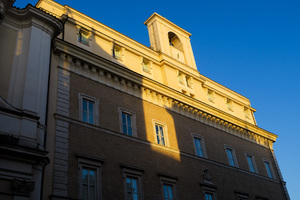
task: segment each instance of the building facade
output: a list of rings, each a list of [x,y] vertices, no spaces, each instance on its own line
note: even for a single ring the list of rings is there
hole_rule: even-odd
[[[0,42],[1,46],[0,51],[0,100],[0,199],[40,199],[44,166],[48,164],[49,160],[45,147],[47,102],[50,58],[51,52],[51,41],[62,31],[62,24],[60,20],[32,6],[28,6],[24,9],[10,8],[3,9],[0,27]],[[7,5],[9,1],[4,1],[3,5]]]
[[[42,87],[47,90],[47,112],[41,112],[40,117],[46,120],[46,137],[45,144],[40,144],[46,152],[44,156],[51,161],[43,169],[42,199],[161,199],[197,199],[201,200],[232,199],[283,200],[289,197],[274,154],[273,144],[278,136],[257,126],[254,116],[255,109],[251,107],[248,99],[200,74],[197,69],[190,41],[191,34],[156,13],[151,16],[144,22],[148,29],[151,47],[147,47],[68,6],[61,5],[51,0],[39,0],[35,8],[29,8],[49,17],[51,22],[62,25],[56,29],[62,32],[58,35],[52,34],[53,38],[48,54],[50,65],[45,67],[49,72],[49,82]],[[23,93],[31,97],[31,89]]]

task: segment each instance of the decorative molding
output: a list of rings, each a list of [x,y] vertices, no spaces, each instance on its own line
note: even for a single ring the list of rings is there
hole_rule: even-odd
[[[11,188],[14,194],[23,194],[28,195],[35,190],[35,182],[33,181],[23,180],[13,179],[11,183]]]
[[[64,49],[58,46],[54,51],[60,59],[60,66],[66,70],[80,75],[131,95],[172,111],[208,125],[244,139],[268,148],[276,141],[277,136],[254,125],[227,114],[193,98],[187,97],[179,92],[125,68],[115,63],[109,61],[101,57],[97,56],[97,58],[86,58],[95,55],[81,55],[85,52],[76,52],[77,50],[70,50],[70,54],[66,54]],[[61,58],[65,58],[68,57],[67,61]],[[203,109],[207,109],[209,111],[204,111]],[[215,116],[219,115],[223,117]]]
[[[176,149],[157,144],[156,143],[141,139],[137,137],[127,136],[129,135],[122,134],[119,132],[114,131],[102,128],[98,126],[86,123],[81,121],[77,119],[72,118],[56,114],[55,115],[55,119],[64,122],[92,129],[99,131],[99,133],[104,133],[109,134],[129,140],[141,143],[145,145],[148,145],[152,147],[150,148],[156,148],[164,151],[168,151],[175,154],[180,154],[180,156],[183,156],[202,161],[219,166],[232,170],[234,170],[249,175],[254,176],[270,181],[278,183],[280,183],[280,181],[276,179],[266,177],[266,176],[255,173],[249,172],[249,170],[245,170],[240,168],[232,167],[227,164],[222,163],[212,160],[208,158],[201,157]]]
[[[203,171],[203,176],[204,182],[209,184],[213,184],[212,179],[209,173],[208,174],[208,170],[206,167]]]
[[[57,118],[56,123],[55,147],[54,162],[53,185],[53,195],[62,196],[67,196],[68,172],[68,143],[69,127],[69,123],[58,119]],[[59,69],[58,78],[57,101],[57,113],[68,118],[69,114],[69,101],[70,79],[70,71],[60,68]],[[66,63],[71,63],[70,57],[61,57]]]

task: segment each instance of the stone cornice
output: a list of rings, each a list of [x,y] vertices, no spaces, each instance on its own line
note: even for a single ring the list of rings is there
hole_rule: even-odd
[[[22,9],[12,8],[7,11],[7,15],[13,16],[13,18],[16,18],[16,22],[12,21],[13,20],[7,21],[6,19],[7,23],[12,23],[17,27],[28,27],[32,25],[34,25],[45,31],[51,35],[53,38],[57,35],[62,31],[63,27],[62,22],[58,19],[51,15],[37,8],[27,4],[26,8]]]
[[[147,145],[149,145],[153,148],[169,151],[175,154],[180,154],[180,156],[183,156],[203,161],[208,163],[227,168],[228,169],[233,170],[253,176],[254,176],[265,179],[270,181],[279,183],[279,179],[278,181],[277,178],[270,178],[266,176],[263,176],[258,173],[253,173],[248,170],[240,169],[242,168],[233,167],[227,164],[222,163],[218,161],[212,160],[208,158],[196,156],[196,155],[185,152],[178,149],[176,149],[169,147],[161,145],[136,137],[129,136],[124,134],[121,134],[118,132],[103,128],[96,125],[91,124],[83,122],[77,119],[71,118],[67,116],[58,114],[54,114],[55,119],[58,121],[62,121],[69,124],[72,124],[80,126],[110,134],[118,137],[137,142]],[[100,160],[100,161],[105,162],[105,160],[101,159]]]
[[[167,22],[167,23],[173,25],[171,26],[175,26],[178,29],[184,33],[185,33],[189,38],[192,34],[181,28],[175,24],[163,17],[157,13],[153,13],[144,23],[146,25],[148,25],[149,22],[150,24],[154,22],[152,22],[153,19],[157,19]]]
[[[55,54],[59,57],[60,61],[59,66],[72,72],[81,75],[98,82],[121,91],[137,97],[149,102],[173,111],[221,130],[254,143],[270,148],[272,148],[273,142],[276,141],[277,135],[271,133],[245,121],[233,116],[200,101],[183,94],[173,89],[141,75],[122,66],[89,52],[88,52],[69,43],[56,39],[53,46]]]

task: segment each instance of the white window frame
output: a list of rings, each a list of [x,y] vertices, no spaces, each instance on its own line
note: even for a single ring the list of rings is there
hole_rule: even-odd
[[[131,120],[132,132],[132,136],[137,137],[136,119],[136,114],[133,112],[127,109],[119,107],[118,110],[119,116],[119,120],[120,132],[124,134],[125,134],[123,131],[122,114],[123,113],[127,114],[132,116]],[[127,135],[129,136],[130,135],[126,134]]]
[[[152,121],[153,125],[154,139],[155,143],[160,145],[169,147],[169,142],[168,131],[166,123],[153,119]],[[164,135],[165,145],[161,144],[158,143],[156,130],[156,125],[162,126],[163,128],[164,133],[163,133]]]
[[[178,199],[177,196],[176,181],[177,183],[176,179],[168,177],[162,176],[160,176],[161,191],[162,193],[162,199],[165,199],[164,194],[164,188],[165,184],[167,186],[171,186],[172,190],[173,200],[177,200]]]
[[[186,84],[186,85],[188,88],[192,88],[192,77],[187,75],[184,76]]]
[[[250,109],[246,107],[244,107],[244,114],[245,118],[250,119],[250,113],[251,115],[250,110]]]
[[[212,187],[205,185],[206,186],[202,186],[203,198],[205,200],[206,200],[206,194],[211,194],[213,198],[211,199],[213,200],[217,200],[216,193],[216,188],[214,187]]]
[[[141,63],[142,71],[149,74],[152,74],[152,61],[149,60],[143,57],[141,57]],[[144,66],[147,66],[148,70],[146,70]]]
[[[91,44],[91,31],[86,28],[79,26],[77,26],[77,40],[78,44],[84,44],[79,46],[85,47],[83,46],[90,46]],[[80,37],[80,35],[85,35],[86,37],[86,38],[85,42],[79,39]]]
[[[270,178],[274,179],[275,178],[275,174],[271,163],[269,160],[265,159],[263,159],[264,164],[267,176]],[[271,175],[270,177],[266,164],[268,164]]]
[[[82,93],[80,93],[78,94],[79,104],[79,120],[83,121],[84,123],[83,118],[82,114],[83,110],[83,99],[85,99],[86,100],[94,103],[93,111],[94,113],[93,117],[94,117],[93,125],[99,125],[99,100],[93,97],[86,95]],[[86,122],[85,123],[87,123],[91,124],[92,123]]]
[[[128,191],[127,190],[127,178],[133,178],[137,180],[138,184],[138,186],[139,200],[143,200],[144,199],[143,194],[143,188],[142,181],[143,183],[142,175],[142,171],[137,170],[130,168],[128,168],[124,167],[123,170],[124,188],[124,192],[125,200],[131,200],[127,198]]]
[[[115,58],[117,60],[124,61],[124,47],[120,46],[116,44],[113,44],[112,53],[113,58]],[[117,57],[116,51],[117,49],[119,53],[117,54],[119,54]]]
[[[185,82],[184,78],[185,80],[185,77],[183,73],[179,71],[178,72],[177,76],[179,84],[184,85],[185,85],[184,81]]]
[[[96,179],[95,184],[96,196],[96,200],[101,200],[102,198],[102,167],[101,163],[96,161],[82,158],[78,158],[78,187],[79,185],[78,192],[78,198],[81,199],[82,199],[82,184],[83,186],[82,179],[82,172],[84,168],[92,169],[96,172],[95,179]]]
[[[227,98],[226,101],[227,108],[228,110],[233,112],[234,111],[233,108],[233,100]]]
[[[195,155],[199,157],[206,158],[207,158],[207,154],[205,144],[204,137],[200,135],[193,133],[192,132],[193,146],[194,144]],[[197,147],[195,143],[195,139],[201,140],[200,141],[200,143],[202,151],[203,156],[197,155]]]
[[[209,89],[207,89],[207,93],[208,101],[214,103],[215,103],[215,92],[213,90]]]
[[[258,171],[255,160],[255,157],[251,154],[247,152],[245,152],[245,154],[247,162],[249,169],[249,171],[254,173],[258,173]],[[249,157],[252,163],[252,166],[254,171],[251,171],[251,168],[248,158]]]
[[[231,146],[225,144],[224,146],[225,148],[225,152],[227,157],[228,163],[230,166],[234,167],[239,168],[238,161],[237,161],[235,149]],[[230,160],[227,150],[231,150],[233,162],[234,164],[234,166],[232,166]]]

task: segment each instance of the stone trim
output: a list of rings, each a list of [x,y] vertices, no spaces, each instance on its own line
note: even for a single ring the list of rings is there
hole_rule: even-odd
[[[68,76],[72,72],[103,84],[149,102],[165,108],[200,122],[218,129],[262,146],[272,149],[273,143],[276,139],[276,135],[263,130],[256,126],[253,128],[263,133],[259,134],[249,130],[251,125],[245,122],[244,124],[245,128],[213,115],[198,108],[196,108],[198,102],[190,102],[196,105],[193,105],[182,101],[189,100],[186,96],[178,93],[165,87],[158,83],[151,80],[150,79],[148,84],[146,78],[140,75],[140,79],[143,79],[144,83],[137,83],[133,77],[132,78],[124,72],[123,75],[117,75],[118,71],[114,73],[104,69],[107,66],[97,66],[72,56],[64,53],[59,53],[60,62],[60,66],[68,72]],[[166,93],[161,93],[156,91],[160,89],[167,90]],[[178,100],[170,96],[179,96]],[[125,78],[126,75],[129,78]]]
[[[54,162],[53,185],[53,195],[58,196],[67,196],[68,172],[68,141],[69,127],[69,123],[58,119],[56,119],[56,126],[55,145]],[[59,67],[58,79],[57,102],[57,113],[63,116],[69,117],[69,99],[70,71],[60,68]]]
[[[60,115],[55,115],[56,120],[59,120],[69,124],[74,124],[85,127],[93,129],[98,131],[101,132],[113,135],[117,137],[125,138],[129,140],[141,143],[147,145],[151,146],[151,148],[156,148],[174,153],[175,154],[180,154],[180,156],[184,156],[195,159],[212,164],[219,166],[224,167],[228,169],[234,170],[264,179],[278,183],[281,183],[277,179],[271,178],[261,175],[257,173],[253,173],[243,169],[229,166],[228,164],[221,163],[207,158],[196,156],[196,155],[181,151],[180,150],[169,147],[164,146],[145,140],[135,137],[125,135],[118,132],[102,128],[101,127],[86,123],[76,119],[67,117]]]

